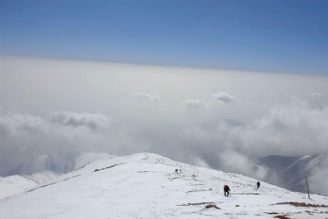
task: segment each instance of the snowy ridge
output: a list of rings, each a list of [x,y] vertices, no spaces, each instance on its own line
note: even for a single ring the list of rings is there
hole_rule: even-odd
[[[0,177],[0,199],[3,199],[22,192],[37,186],[37,182],[36,184],[33,180],[30,180],[22,176],[14,175],[13,176],[3,177],[5,178]]]
[[[64,175],[54,171],[46,170],[48,171],[43,171],[39,172],[29,175],[13,175],[4,177],[0,177],[0,200],[7,198],[14,195],[48,185],[64,179],[68,176],[65,173]],[[72,169],[77,170],[82,168],[90,163],[104,159],[109,159],[115,156],[105,153],[98,153],[83,152],[75,154],[77,156],[68,156],[71,158],[65,162],[72,163]],[[41,156],[41,158],[49,158],[49,156]],[[36,161],[40,161],[40,157],[38,157]]]
[[[316,195],[311,195],[312,200],[307,199],[305,194],[293,192],[262,182],[259,190],[255,189],[256,180],[248,177],[194,166],[174,161],[158,155],[149,153],[140,153],[124,157],[104,156],[100,160],[89,163],[70,173],[63,175],[49,183],[26,192],[0,201],[0,212],[1,218],[34,218],[145,218],[272,218],[279,215],[283,215],[293,218],[328,218],[328,197]],[[231,197],[224,197],[222,189],[224,184],[229,184],[231,191]],[[288,204],[276,204],[282,202],[310,203],[314,206],[295,206]],[[320,207],[314,205],[326,205]]]
[[[14,175],[6,177],[0,177],[0,200],[3,199],[7,198],[16,194],[18,194],[47,183],[59,177],[58,175],[54,173],[49,171],[45,171],[45,172],[38,173],[30,175],[24,175],[22,176],[18,175]]]

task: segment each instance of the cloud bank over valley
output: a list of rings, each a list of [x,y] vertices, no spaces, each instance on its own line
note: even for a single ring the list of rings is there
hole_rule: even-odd
[[[90,62],[28,59],[1,57],[0,81],[0,175],[27,174],[51,168],[58,172],[68,171],[77,154],[82,151],[103,152],[122,155],[140,152],[151,152],[158,153],[176,160],[242,174],[277,184],[283,184],[280,174],[273,168],[261,162],[261,158],[272,155],[289,156],[321,155],[305,165],[311,170],[310,179],[315,191],[328,194],[321,183],[328,180],[327,170],[328,108],[328,77],[316,76],[196,69],[145,66]]]

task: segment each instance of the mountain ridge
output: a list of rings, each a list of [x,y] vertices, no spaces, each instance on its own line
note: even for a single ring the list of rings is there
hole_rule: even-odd
[[[259,190],[255,189],[257,180],[244,176],[195,166],[175,161],[159,155],[150,153],[138,153],[129,156],[117,157],[112,156],[91,162],[72,172],[61,176],[53,181],[25,192],[0,201],[0,215],[4,215],[4,218],[59,218],[207,218],[211,217],[222,218],[271,218],[278,215],[301,218],[327,218],[328,212],[328,197],[311,194],[312,200],[308,200],[305,194],[297,193],[262,182]],[[231,196],[223,197],[223,184],[228,184],[231,188]],[[291,205],[290,203],[304,203],[313,205],[305,207]],[[313,207],[322,205],[327,207]]]

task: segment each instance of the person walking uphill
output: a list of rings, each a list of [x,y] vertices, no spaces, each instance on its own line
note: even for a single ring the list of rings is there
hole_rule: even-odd
[[[258,190],[260,187],[260,182],[258,180],[256,185],[257,187]]]
[[[229,186],[228,185],[224,185],[224,196],[229,196],[230,190]]]

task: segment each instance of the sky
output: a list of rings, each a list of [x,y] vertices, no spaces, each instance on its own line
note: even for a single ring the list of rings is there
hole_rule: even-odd
[[[170,1],[102,0],[92,1],[78,0],[66,1],[62,0],[52,1],[30,0],[32,1],[0,0],[0,54],[4,56],[43,57],[63,59],[74,59],[118,62],[138,64],[160,65],[258,71],[263,72],[303,73],[312,74],[327,74],[328,44],[328,3],[324,0],[271,0],[263,1],[259,0],[241,1],[232,0],[226,1],[207,0],[203,1],[188,0]]]

